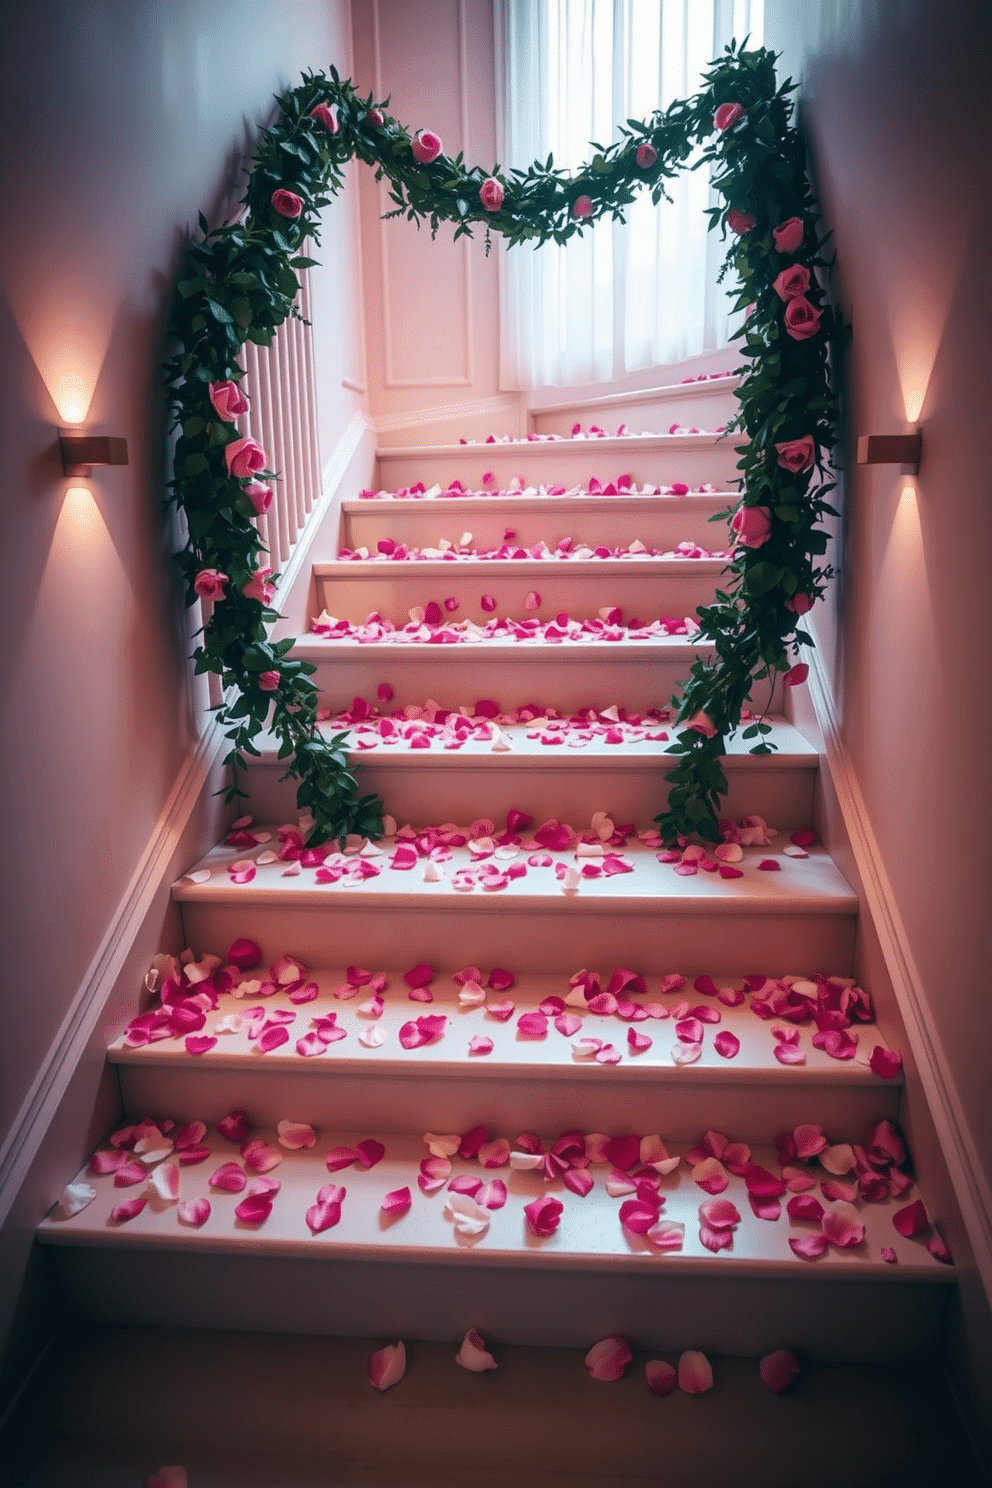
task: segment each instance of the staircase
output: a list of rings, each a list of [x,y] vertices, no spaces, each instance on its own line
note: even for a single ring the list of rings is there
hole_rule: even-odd
[[[54,1211],[38,1231],[78,1312],[107,1326],[329,1335],[350,1370],[383,1342],[419,1340],[421,1368],[380,1401],[363,1383],[333,1389],[374,1435],[409,1398],[442,1423],[480,1382],[448,1365],[455,1341],[476,1326],[528,1401],[540,1377],[557,1400],[570,1367],[582,1412],[608,1408],[571,1351],[620,1333],[646,1358],[694,1349],[731,1357],[724,1379],[757,1379],[750,1360],[782,1346],[798,1352],[823,1398],[852,1411],[937,1347],[954,1270],[892,1220],[919,1197],[908,1164],[852,1168],[842,1149],[899,1114],[899,1080],[878,1078],[867,1061],[882,1038],[862,1005],[853,1059],[819,1048],[802,997],[847,1003],[856,974],[857,897],[807,829],[814,825],[817,753],[772,703],[772,755],[754,756],[737,736],[726,759],[730,818],[761,817],[777,835],[701,863],[680,862],[651,836],[674,729],[666,704],[700,647],[686,621],[719,583],[727,532],[709,519],[727,506],[736,458],[731,443],[705,433],[569,438],[572,412],[546,412],[532,441],[380,450],[375,493],[344,500],[339,555],[314,565],[315,627],[296,650],[315,665],[330,734],[348,726],[363,788],[381,793],[396,830],[382,842],[294,857],[295,795],[271,747],[249,770],[247,821],[174,885],[198,986],[225,986],[210,971],[239,939],[258,943],[262,961],[173,1037],[120,1036],[109,1048],[129,1122],[158,1122],[149,1170],[178,1161],[180,1201],[208,1200],[209,1218],[147,1184],[141,1155],[107,1141],[81,1181],[97,1196],[71,1218]],[[615,1387],[625,1441],[644,1442],[609,1463],[573,1450],[538,1469],[533,1432],[499,1461],[542,1482],[659,1482],[643,1455],[665,1407],[642,1388]],[[714,429],[732,413],[733,378],[641,394],[621,416]],[[848,1192],[865,1239],[806,1258],[822,1226],[796,1199],[844,1207]],[[733,1481],[789,1483],[799,1468],[769,1467],[766,1435]],[[740,1216],[732,1232],[701,1228],[699,1205],[718,1193]],[[830,1150],[798,1153],[774,1145],[804,1123],[821,1126]],[[785,1405],[759,1390],[760,1432],[783,1431]],[[148,1200],[133,1217],[115,1222],[110,1211],[138,1195]],[[724,1483],[715,1465],[697,1478],[683,1462],[677,1481]],[[448,1481],[426,1468],[381,1482]],[[908,1436],[891,1450],[903,1467],[917,1454]],[[881,1457],[871,1470],[849,1482],[888,1482]],[[210,1184],[225,1164],[236,1193]],[[920,1406],[899,1395],[904,1427]],[[262,1346],[245,1334],[246,1360]]]

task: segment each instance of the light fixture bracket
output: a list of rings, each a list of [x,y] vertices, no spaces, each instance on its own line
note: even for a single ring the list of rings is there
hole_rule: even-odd
[[[93,466],[125,466],[129,464],[127,442],[124,438],[107,436],[71,435],[62,434],[59,440],[64,472],[66,476],[87,477],[91,475]]]

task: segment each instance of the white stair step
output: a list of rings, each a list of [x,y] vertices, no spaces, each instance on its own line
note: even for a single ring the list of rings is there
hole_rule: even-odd
[[[686,1225],[683,1252],[658,1255],[645,1238],[628,1236],[618,1221],[619,1200],[605,1192],[609,1164],[593,1165],[595,1186],[584,1199],[533,1174],[454,1159],[453,1173],[502,1179],[509,1191],[506,1205],[492,1213],[488,1232],[472,1241],[458,1240],[444,1214],[445,1190],[428,1197],[417,1189],[419,1163],[428,1152],[420,1137],[352,1130],[319,1133],[315,1149],[287,1153],[272,1175],[281,1185],[268,1218],[261,1225],[241,1225],[233,1213],[242,1196],[210,1190],[208,1180],[220,1163],[238,1160],[238,1146],[212,1135],[208,1160],[180,1170],[181,1198],[208,1197],[212,1212],[200,1229],[179,1223],[176,1205],[150,1201],[129,1223],[114,1224],[110,1209],[141,1190],[115,1188],[112,1176],[78,1175],[97,1190],[97,1198],[71,1220],[45,1219],[37,1234],[42,1243],[58,1248],[57,1265],[68,1299],[86,1315],[116,1321],[262,1328],[442,1340],[458,1339],[471,1325],[504,1342],[578,1347],[605,1333],[623,1333],[640,1347],[671,1349],[690,1347],[753,1355],[780,1346],[786,1319],[790,1345],[818,1357],[893,1359],[924,1353],[936,1341],[954,1271],[934,1260],[919,1241],[905,1240],[893,1229],[892,1213],[917,1197],[915,1187],[896,1200],[860,1206],[867,1239],[854,1252],[832,1249],[817,1263],[797,1259],[787,1242],[811,1228],[786,1218],[766,1222],[752,1215],[743,1180],[732,1176],[725,1194],[742,1215],[730,1251],[711,1255],[699,1241],[698,1205],[707,1197],[682,1166],[661,1182],[664,1218]],[[323,1158],[331,1148],[378,1136],[386,1154],[370,1171],[352,1167],[329,1174]],[[305,1212],[328,1181],[346,1187],[339,1224],[314,1236],[306,1224]],[[525,1226],[524,1205],[549,1191],[564,1204],[559,1231],[539,1240]],[[413,1207],[397,1220],[383,1220],[379,1208],[385,1195],[407,1186]],[[753,1160],[777,1172],[775,1149],[754,1148]],[[885,1264],[880,1251],[891,1245],[898,1263]]]
[[[713,603],[714,593],[726,568],[726,559],[674,559],[634,557],[619,559],[562,560],[496,560],[474,559],[390,561],[347,560],[314,565],[318,606],[336,617],[362,623],[373,611],[401,626],[409,622],[411,608],[437,602],[444,622],[468,619],[482,626],[493,615],[550,620],[563,611],[576,620],[597,618],[602,608],[620,606],[625,620],[636,618],[647,624],[664,616],[695,617],[697,606]],[[484,594],[496,601],[496,610],[488,612],[481,606]],[[457,601],[458,609],[448,613],[443,602],[450,597]],[[536,608],[528,609],[535,596],[539,602]]]
[[[353,745],[348,758],[358,770],[361,793],[376,792],[399,822],[420,818],[470,820],[481,815],[502,823],[510,809],[580,822],[589,821],[595,811],[604,810],[616,821],[648,822],[665,808],[668,788],[664,778],[678,763],[667,751],[681,729],[675,724],[659,725],[649,731],[668,733],[668,740],[628,740],[617,746],[597,737],[581,746],[542,744],[540,738],[528,738],[528,724],[500,725],[500,732],[511,744],[507,752],[493,752],[492,740],[470,738],[457,750],[446,749],[436,737],[428,748],[414,747],[405,738],[396,743],[376,742],[374,748],[356,747],[379,740],[373,724],[348,725],[330,720],[319,727],[326,738],[349,728]],[[773,719],[769,741],[778,746],[776,754],[757,756],[747,752],[754,741],[732,736],[724,765],[730,789],[724,805],[725,814],[736,820],[754,813],[784,833],[812,824],[817,752],[783,719]],[[248,796],[244,807],[259,820],[295,820],[297,781],[285,779],[286,761],[277,759],[277,742],[262,740],[261,758],[251,760],[244,784]]]
[[[471,488],[482,487],[484,474],[493,471],[495,488],[506,488],[514,477],[522,478],[524,484],[561,483],[567,486],[586,482],[592,474],[607,482],[620,473],[629,474],[638,486],[647,482],[657,485],[683,482],[691,487],[709,483],[722,488],[739,478],[735,445],[744,442],[744,435],[706,433],[697,435],[644,434],[617,438],[570,439],[503,443],[380,448],[377,452],[378,487],[393,490],[422,480],[427,487],[437,482],[446,487],[454,478]]]
[[[613,497],[584,493],[550,496],[480,492],[471,495],[404,498],[385,496],[371,499],[349,498],[342,503],[342,544],[353,549],[364,546],[375,552],[378,541],[391,539],[422,547],[436,546],[443,539],[457,546],[464,532],[471,531],[475,547],[498,548],[507,529],[513,530],[517,543],[529,547],[542,540],[552,547],[564,536],[588,545],[627,546],[636,538],[649,547],[669,551],[685,540],[710,549],[728,547],[727,522],[710,520],[737,502],[737,494],[726,491],[662,496],[624,493]]]
[[[592,423],[611,433],[623,422],[633,430],[666,430],[674,421],[685,427],[712,429],[723,427],[740,411],[735,392],[742,380],[737,375],[664,385],[570,402],[550,402],[530,407],[530,419],[536,432],[569,435],[577,421],[586,431]]]
[[[315,664],[314,680],[324,704],[334,713],[346,710],[355,696],[374,697],[381,683],[392,686],[396,706],[417,705],[430,696],[442,707],[454,708],[481,690],[533,701],[567,715],[594,705],[603,697],[621,698],[628,710],[640,712],[667,705],[688,678],[695,656],[714,657],[713,644],[674,636],[612,642],[588,638],[552,645],[540,640],[517,642],[496,637],[452,645],[427,642],[332,640],[309,635],[298,639],[291,656]],[[775,707],[775,697],[769,698],[767,682],[757,682],[751,698],[755,708]]]
[[[168,1111],[180,1120],[202,1119],[212,1123],[247,1101],[256,1124],[275,1127],[287,1115],[322,1129],[353,1124],[360,1119],[374,1129],[466,1131],[480,1122],[512,1139],[522,1130],[657,1131],[674,1141],[694,1142],[705,1129],[732,1130],[738,1140],[759,1141],[808,1121],[818,1121],[833,1141],[860,1141],[870,1124],[885,1117],[896,1121],[900,1083],[878,1079],[867,1065],[872,1049],[884,1041],[874,1024],[856,1024],[859,1052],[856,1060],[839,1062],[812,1045],[813,1024],[800,1028],[805,1066],[784,1066],[775,1059],[773,1025],[751,1011],[749,1002],[730,1008],[686,985],[683,990],[662,997],[655,982],[636,1000],[670,1008],[684,1002],[717,1010],[721,1022],[705,1025],[702,1056],[694,1065],[678,1066],[671,1055],[678,1038],[671,1018],[626,1022],[617,1016],[582,1012],[579,1031],[565,1038],[550,1019],[545,1039],[522,1038],[516,1020],[550,996],[564,997],[569,992],[567,977],[521,975],[509,993],[486,992],[490,1003],[511,999],[516,1010],[504,1023],[480,1008],[462,1009],[449,976],[437,976],[431,1005],[411,1001],[400,970],[389,974],[384,1013],[377,1020],[359,1011],[365,993],[343,1001],[332,994],[347,980],[344,969],[308,971],[321,990],[316,1000],[299,1007],[278,992],[263,1002],[269,1018],[274,1010],[293,1015],[288,1042],[263,1055],[245,1031],[217,1034],[216,1046],[203,1055],[188,1054],[181,1036],[132,1049],[119,1037],[107,1054],[116,1069],[127,1111]],[[397,1037],[402,1024],[424,1014],[444,1014],[449,1021],[438,1042],[405,1050]],[[333,1013],[346,1035],[317,1056],[300,1056],[295,1043],[321,1019]],[[621,1063],[609,1067],[573,1054],[581,1038],[597,1038],[621,1052]],[[224,996],[201,1032],[210,1037],[218,1023],[258,1001]],[[741,1050],[731,1061],[718,1055],[712,1037],[724,1029],[737,1035]],[[634,1055],[626,1042],[629,1027],[652,1038],[652,1048]],[[479,1033],[492,1039],[493,1051],[484,1057],[470,1054],[469,1040]],[[383,1039],[381,1047],[365,1047],[358,1036],[374,1028]],[[742,976],[722,984],[743,986]]]
[[[675,966],[729,976],[749,961],[771,975],[790,974],[797,965],[846,975],[851,965],[857,898],[828,856],[817,848],[804,860],[783,857],[781,872],[763,872],[755,865],[773,849],[747,849],[742,879],[725,880],[706,872],[684,879],[656,860],[654,851],[632,843],[627,850],[635,871],[614,877],[583,879],[576,894],[565,894],[553,868],[533,868],[500,891],[460,893],[453,886],[454,872],[472,867],[467,848],[454,848],[442,882],[424,882],[421,866],[407,873],[389,868],[355,886],[316,883],[314,869],[285,877],[281,861],[259,866],[252,882],[233,884],[227,865],[252,854],[220,845],[196,867],[211,874],[205,883],[184,877],[173,886],[173,898],[181,905],[187,945],[226,945],[240,935],[252,934],[269,962],[289,950],[308,964],[363,964],[373,948],[383,966],[434,960],[441,947],[452,970],[464,964],[504,964],[509,950],[533,972],[567,970],[608,960],[661,974]],[[551,855],[565,863],[575,861],[569,853]]]

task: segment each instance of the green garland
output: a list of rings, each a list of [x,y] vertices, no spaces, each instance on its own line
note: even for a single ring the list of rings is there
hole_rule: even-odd
[[[738,726],[754,680],[790,672],[789,648],[813,644],[798,619],[822,593],[833,570],[820,564],[828,540],[820,519],[832,512],[824,466],[836,436],[828,352],[839,325],[815,277],[825,266],[802,137],[792,122],[791,83],[776,87],[774,53],[731,47],[707,72],[703,92],[620,130],[621,138],[572,176],[537,162],[526,171],[487,172],[437,152],[431,134],[412,138],[403,126],[335,73],[305,75],[301,85],[279,98],[279,116],[260,136],[239,223],[210,230],[203,216],[174,300],[170,331],[178,348],[164,370],[176,438],[172,499],[184,510],[189,538],[178,556],[191,604],[203,593],[217,601],[194,654],[197,672],[215,672],[238,696],[220,707],[236,782],[268,717],[291,775],[299,780],[298,803],[315,817],[312,842],[381,832],[382,802],[360,794],[347,762],[345,732],[325,741],[317,730],[317,692],[310,664],[292,659],[293,639],[269,643],[266,626],[277,618],[261,541],[252,522],[264,470],[255,470],[233,424],[243,370],[237,358],[246,340],[265,346],[293,308],[306,238],[319,242],[319,214],[342,185],[344,164],[355,155],[389,180],[394,214],[437,227],[450,220],[458,238],[480,223],[514,243],[563,242],[608,212],[618,221],[644,187],[657,203],[698,145],[705,147],[691,168],[710,163],[725,206],[710,209],[711,225],[732,233],[723,272],[733,269],[741,282],[737,308],[751,307],[741,335],[748,365],[737,394],[741,408],[731,427],[748,435],[738,451],[742,497],[732,512],[739,543],[723,590],[700,612],[701,636],[715,642],[716,662],[695,661],[678,707],[680,723],[668,810],[657,818],[667,841],[694,833],[716,840],[720,797],[728,790],[721,764],[727,737]],[[744,730],[758,753],[769,752],[768,724],[761,718]]]

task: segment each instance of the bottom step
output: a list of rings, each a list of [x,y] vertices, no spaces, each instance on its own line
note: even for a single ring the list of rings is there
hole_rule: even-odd
[[[451,1345],[408,1345],[406,1376],[381,1396],[366,1381],[366,1356],[382,1342],[156,1329],[98,1329],[81,1332],[54,1351],[19,1420],[22,1452],[5,1443],[4,1460],[12,1488],[136,1488],[165,1463],[183,1463],[192,1488],[502,1488],[511,1479],[516,1488],[793,1488],[873,1488],[975,1483],[982,1480],[937,1363],[926,1371],[904,1366],[802,1364],[800,1376],[784,1395],[765,1391],[753,1359],[713,1357],[714,1388],[705,1395],[653,1397],[644,1386],[644,1355],[636,1355],[624,1379],[608,1384],[593,1381],[583,1368],[583,1351],[492,1347],[500,1369],[478,1376],[456,1366]]]

